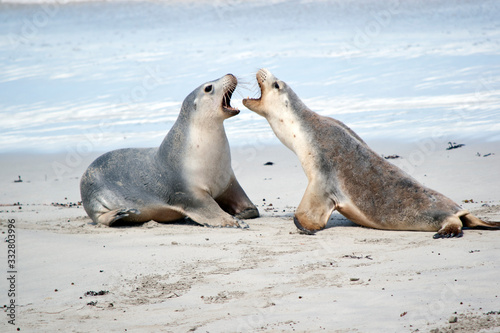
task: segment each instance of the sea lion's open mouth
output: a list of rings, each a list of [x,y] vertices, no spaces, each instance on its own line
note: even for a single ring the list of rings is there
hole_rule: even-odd
[[[259,90],[260,96],[256,98],[250,98],[250,97],[243,99],[243,104],[249,109],[258,113],[259,113],[260,106],[263,93],[265,88],[264,86],[264,82],[267,78],[266,71],[262,69],[257,72],[256,77],[259,88]]]
[[[259,94],[261,95],[255,98],[251,98],[249,97],[244,99],[244,101],[249,101],[260,102],[262,97],[262,93],[263,89],[262,84],[259,80],[258,82],[259,88]]]
[[[232,82],[225,88],[226,90],[222,99],[222,109],[226,114],[227,112],[230,116],[234,116],[238,114],[239,114],[239,110],[231,106],[231,99],[232,95],[236,88],[237,83],[236,79],[233,75],[232,78]]]

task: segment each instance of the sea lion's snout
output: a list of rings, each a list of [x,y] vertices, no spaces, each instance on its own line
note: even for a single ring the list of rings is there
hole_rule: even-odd
[[[249,109],[261,115],[262,115],[263,110],[262,106],[263,102],[262,100],[263,96],[268,89],[268,85],[269,79],[272,75],[267,69],[263,68],[258,71],[256,75],[256,79],[260,89],[260,97],[256,98],[249,98],[243,99],[243,105]]]
[[[257,80],[259,83],[260,84],[264,83],[266,81],[267,77],[273,75],[265,68],[263,68],[259,70],[256,75]]]
[[[222,79],[224,80],[224,86],[231,86],[233,89],[237,87],[238,82],[237,78],[232,74],[228,73],[230,74],[225,75]]]
[[[262,98],[262,94],[266,92],[269,88],[270,82],[273,81],[274,77],[270,71],[264,68],[262,68],[257,72],[256,77],[257,82],[261,91],[261,96]]]

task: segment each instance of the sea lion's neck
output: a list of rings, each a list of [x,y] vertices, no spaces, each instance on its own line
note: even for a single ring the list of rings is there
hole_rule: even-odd
[[[211,121],[201,122],[198,124],[190,126],[188,134],[186,138],[185,147],[193,154],[200,154],[205,155],[209,153],[217,159],[216,155],[222,155],[229,154],[229,146],[224,127],[222,122],[209,120]]]
[[[311,165],[317,153],[312,149],[311,138],[310,132],[302,125],[303,121],[296,115],[289,112],[284,112],[277,116],[271,115],[267,117],[268,122],[276,135],[282,143],[296,154],[308,178],[312,176],[312,169]]]
[[[163,156],[170,155],[176,151],[182,150],[191,154],[204,154],[208,152],[212,152],[216,154],[229,151],[229,147],[224,127],[222,121],[215,119],[209,119],[205,120],[184,118],[179,117],[163,141],[159,149]]]
[[[182,163],[185,176],[189,183],[196,187],[208,192],[211,196],[216,197],[222,193],[226,189],[232,175],[230,148],[228,142],[222,121],[218,122],[211,121],[203,124],[203,126],[191,126],[185,145],[185,150]]]
[[[182,173],[186,181],[198,188],[200,188],[214,196],[220,195],[225,190],[232,175],[230,149],[222,121],[214,119],[208,119],[204,122],[197,122],[182,120],[178,119],[162,143],[158,151],[158,162],[161,169],[163,164],[168,164],[170,168],[182,169]]]

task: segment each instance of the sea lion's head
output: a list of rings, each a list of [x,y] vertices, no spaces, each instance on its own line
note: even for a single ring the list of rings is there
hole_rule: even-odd
[[[275,77],[271,72],[266,69],[260,69],[256,75],[257,82],[260,88],[261,96],[255,99],[247,98],[243,100],[243,104],[249,109],[266,118],[269,120],[269,117],[276,116],[282,113],[302,109],[293,107],[294,102],[301,103],[300,100],[289,86],[284,82]]]
[[[231,74],[227,74],[219,79],[202,84],[186,97],[182,106],[181,113],[188,113],[192,116],[195,113],[197,118],[206,119],[206,120],[213,119],[223,120],[239,114],[239,110],[230,105],[232,95],[236,87],[238,82],[235,76]]]

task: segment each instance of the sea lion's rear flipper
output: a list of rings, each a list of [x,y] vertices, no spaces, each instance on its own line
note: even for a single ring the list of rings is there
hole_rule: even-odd
[[[129,221],[133,222],[133,218],[130,218],[135,215],[139,215],[140,211],[136,209],[128,209],[124,208],[126,209],[120,209],[112,210],[102,214],[98,217],[97,218],[97,222],[104,225],[109,226],[110,226],[120,220],[131,220]]]
[[[311,234],[318,230],[324,229],[335,207],[335,202],[331,199],[329,195],[322,190],[323,186],[314,181],[309,183],[304,195],[296,211],[294,218],[294,222],[298,229],[307,234]]]
[[[249,219],[259,217],[259,212],[257,208],[250,200],[234,176],[229,186],[223,194],[214,199],[224,211],[238,218],[243,219]]]
[[[500,229],[500,222],[496,222],[484,221],[476,217],[470,213],[467,213],[467,214],[460,216],[460,218],[464,226],[464,227],[475,228],[496,229]]]
[[[248,228],[247,224],[230,215],[222,209],[214,199],[207,193],[198,196],[190,207],[185,207],[185,211],[187,216],[194,221],[202,225],[209,227],[227,227]]]

